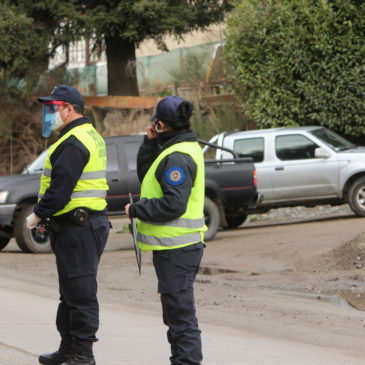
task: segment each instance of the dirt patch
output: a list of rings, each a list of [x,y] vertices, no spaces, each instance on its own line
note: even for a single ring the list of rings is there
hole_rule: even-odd
[[[365,293],[363,292],[359,292],[358,293],[356,289],[352,290],[343,290],[339,291],[329,292],[329,294],[336,294],[338,295],[349,303],[350,305],[358,310],[365,311]]]
[[[324,254],[320,255],[318,259],[311,262],[307,265],[303,264],[303,268],[316,274],[320,279],[324,274],[328,274],[332,276],[331,281],[338,281],[343,283],[342,288],[335,289],[322,287],[323,292],[333,295],[338,295],[345,300],[352,306],[358,310],[365,311],[365,233],[360,233],[352,239],[341,244],[337,247]]]
[[[319,272],[327,272],[337,270],[350,270],[357,269],[361,275],[365,273],[364,267],[365,263],[365,233],[361,233],[351,240],[342,244],[338,247],[332,250],[328,253],[321,256],[319,260],[313,264],[312,269],[313,269]]]

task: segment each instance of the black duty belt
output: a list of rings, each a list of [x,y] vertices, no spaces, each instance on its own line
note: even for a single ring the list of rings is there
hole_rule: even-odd
[[[98,217],[105,216],[107,214],[103,212],[93,212],[86,208],[77,208],[62,215],[50,217],[40,223],[43,224],[47,229],[53,233],[58,233],[65,227],[71,225],[83,226],[89,221]]]
[[[101,216],[105,216],[106,214],[90,211],[89,209],[85,208],[76,208],[76,209],[61,215],[52,217],[54,220],[63,227],[63,226],[72,225],[84,226],[89,220],[94,219]]]

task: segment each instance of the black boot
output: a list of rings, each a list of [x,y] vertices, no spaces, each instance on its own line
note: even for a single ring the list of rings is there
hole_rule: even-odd
[[[84,341],[74,340],[73,347],[73,353],[71,357],[61,364],[62,365],[96,365],[92,350],[93,342],[88,342]]]
[[[39,362],[40,364],[51,365],[59,365],[66,361],[69,357],[70,358],[73,353],[73,342],[72,337],[68,336],[62,336],[61,342],[58,351],[52,352],[54,353],[43,354],[39,356]]]

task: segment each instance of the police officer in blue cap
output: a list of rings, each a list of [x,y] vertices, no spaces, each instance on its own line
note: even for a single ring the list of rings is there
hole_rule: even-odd
[[[106,216],[106,192],[108,188],[105,176],[106,166],[106,152],[104,140],[91,124],[89,119],[83,115],[84,101],[78,90],[68,85],[57,85],[49,96],[38,98],[42,105],[42,136],[49,137],[54,130],[59,130],[59,138],[49,149],[40,183],[39,199],[32,214],[27,217],[27,227],[32,230],[38,223],[47,225],[50,232],[51,245],[56,258],[59,281],[60,301],[57,312],[56,323],[61,339],[58,351],[40,356],[38,361],[42,364],[57,365],[95,365],[92,347],[97,339],[95,335],[99,325],[99,313],[96,278],[99,261],[108,237],[110,224]]]
[[[191,132],[189,120],[193,111],[193,104],[177,96],[167,96],[158,103],[155,114],[151,119],[153,123],[146,128],[147,134],[140,148],[137,159],[137,171],[141,184],[141,198],[138,202],[125,206],[126,212],[130,217],[137,217],[137,240],[141,251],[153,251],[153,262],[158,280],[158,290],[161,298],[164,322],[168,327],[167,337],[171,347],[170,364],[175,365],[200,365],[202,360],[201,337],[196,316],[193,286],[205,246],[203,242],[205,227],[203,210],[205,186],[204,158],[195,133]]]

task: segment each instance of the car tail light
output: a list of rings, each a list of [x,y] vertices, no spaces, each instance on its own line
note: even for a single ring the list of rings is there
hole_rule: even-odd
[[[257,186],[257,182],[256,171],[254,168],[253,173],[253,183],[255,187]]]

